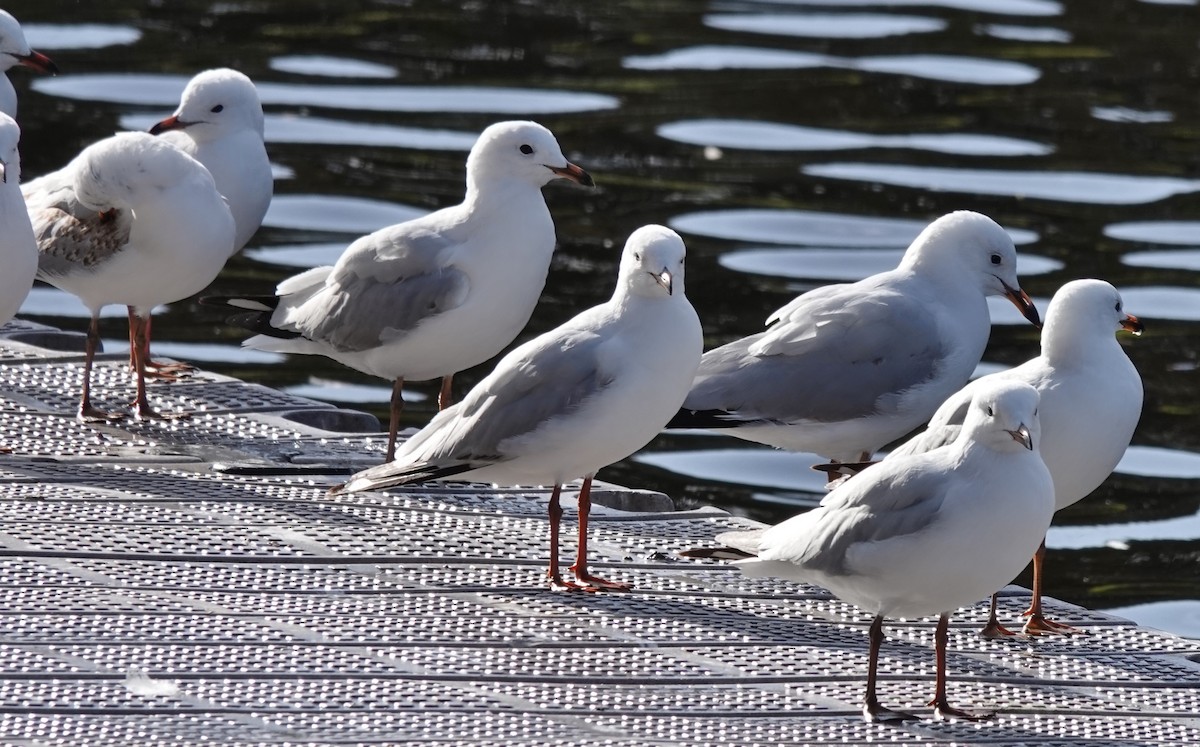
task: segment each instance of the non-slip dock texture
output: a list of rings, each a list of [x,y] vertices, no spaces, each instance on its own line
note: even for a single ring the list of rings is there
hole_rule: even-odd
[[[880,667],[883,702],[917,712],[926,720],[901,726],[865,724],[858,713],[866,669],[868,617],[813,586],[745,578],[730,566],[675,559],[674,553],[743,523],[719,511],[669,512],[659,496],[611,490],[607,502],[652,509],[638,513],[595,508],[593,559],[603,575],[636,584],[633,593],[581,594],[546,588],[546,489],[498,490],[464,483],[331,498],[325,489],[341,475],[381,459],[382,437],[320,430],[365,421],[317,402],[201,372],[182,382],[152,384],[152,403],[161,409],[195,411],[188,421],[83,424],[73,418],[82,364],[69,336],[21,322],[0,330],[0,438],[14,453],[0,456],[0,744],[154,745],[215,743],[245,745],[439,743],[500,746],[867,744],[1200,745],[1200,643],[1055,602],[1052,616],[1088,630],[1079,637],[987,642],[974,635],[985,615],[981,605],[953,618],[950,697],[958,705],[1000,711],[986,723],[934,722],[924,704],[933,693],[933,620],[891,623]],[[112,354],[99,363],[98,404],[114,408],[134,393],[122,356]],[[1026,599],[1015,589],[1003,601],[1003,619],[1014,622]]]

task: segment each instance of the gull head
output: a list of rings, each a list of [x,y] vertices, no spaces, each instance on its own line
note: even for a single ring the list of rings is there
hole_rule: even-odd
[[[15,185],[19,184],[20,178],[20,160],[18,148],[20,136],[20,130],[15,120],[8,115],[0,112],[0,182],[6,184],[11,183]]]
[[[47,56],[31,49],[18,20],[5,10],[0,10],[0,71],[6,71],[16,65],[22,65],[49,74],[56,75],[59,71],[57,65]]]
[[[1139,336],[1145,328],[1139,319],[1125,311],[1123,301],[1117,289],[1105,281],[1094,279],[1081,279],[1067,282],[1053,296],[1047,310],[1043,344],[1059,335],[1065,335],[1074,341],[1084,337],[1092,339],[1110,339],[1114,330],[1123,329]]]
[[[660,225],[651,224],[639,228],[632,233],[626,242],[621,258],[619,287],[631,295],[655,297],[682,297],[684,293],[684,275],[686,250],[682,239],[675,231]]]
[[[494,180],[516,180],[525,181],[539,188],[556,179],[566,179],[585,186],[594,186],[593,178],[583,169],[567,160],[553,134],[540,124],[528,121],[509,121],[493,124],[484,130],[472,148],[467,160],[468,183],[474,185]]]
[[[153,136],[172,130],[181,130],[198,142],[214,140],[233,133],[250,129],[262,137],[264,130],[264,115],[259,95],[252,81],[242,73],[228,68],[219,68],[201,72],[191,79],[182,93],[179,107],[171,116],[155,124],[149,131]]]
[[[997,451],[1035,450],[1039,447],[1040,427],[1038,412],[1040,396],[1037,390],[1029,384],[1012,379],[999,379],[978,386],[974,395],[958,441],[965,443],[967,439],[977,442]]]
[[[933,276],[941,275],[948,284],[977,284],[984,295],[1000,295],[1008,298],[1028,321],[1040,328],[1041,322],[1037,309],[1028,295],[1021,289],[1017,273],[1017,253],[1011,237],[995,221],[979,213],[964,210],[950,213],[939,218],[926,227],[907,250],[901,266]]]

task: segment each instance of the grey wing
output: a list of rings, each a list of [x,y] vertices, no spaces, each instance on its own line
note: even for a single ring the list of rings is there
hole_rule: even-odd
[[[819,507],[767,530],[762,539],[759,557],[765,560],[782,560],[833,575],[846,572],[846,555],[856,544],[882,541],[922,531],[933,522],[945,496],[945,485],[940,470],[912,470],[913,464],[929,462],[922,456],[883,462],[842,484],[825,498]]]
[[[536,339],[516,349],[500,362],[493,373],[483,380],[460,405],[457,431],[423,457],[430,461],[448,459],[460,461],[498,461],[517,456],[512,443],[559,419],[570,417],[586,402],[598,394],[614,381],[615,374],[602,364],[601,355],[604,340],[593,332],[573,331]]]
[[[324,342],[343,352],[366,350],[405,336],[425,321],[463,304],[470,287],[469,277],[456,265],[439,263],[441,251],[451,243],[439,234],[400,232],[398,226],[369,235],[351,245],[329,275],[319,293],[307,297],[299,307],[283,309],[287,321],[276,320],[280,327],[297,332],[307,338]]]
[[[798,341],[779,339],[790,331],[769,331],[738,340],[705,353],[684,407],[696,410],[722,410],[736,414],[739,419],[793,423],[807,421],[831,422],[891,411],[897,407],[901,392],[929,381],[948,352],[939,338],[935,319],[921,303],[896,294],[885,303],[854,303],[823,313],[818,324],[811,324]]]
[[[128,211],[113,210],[100,214],[84,208],[71,198],[44,206],[30,216],[39,252],[38,277],[48,281],[81,272],[110,259],[124,249],[128,243],[132,221]]]

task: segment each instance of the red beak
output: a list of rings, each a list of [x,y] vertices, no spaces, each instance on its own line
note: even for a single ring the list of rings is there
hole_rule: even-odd
[[[150,128],[149,133],[153,135],[158,135],[164,132],[172,130],[183,130],[191,124],[180,120],[177,116],[173,115],[158,122]]]
[[[50,75],[57,75],[59,72],[57,65],[47,56],[39,52],[31,50],[29,54],[24,56],[17,55],[16,58],[20,64]]]
[[[555,167],[547,166],[556,176],[573,181],[584,186],[590,187],[594,186],[594,181],[588,172],[573,163],[567,162],[565,167]]]

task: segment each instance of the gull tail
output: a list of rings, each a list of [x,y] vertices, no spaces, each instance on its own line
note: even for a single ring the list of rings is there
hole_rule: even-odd
[[[281,298],[275,295],[263,296],[208,296],[198,299],[202,305],[227,307],[245,310],[226,318],[226,324],[259,334],[280,339],[294,339],[301,336],[298,332],[278,328],[272,325],[271,320]]]
[[[702,428],[707,429],[730,428],[746,424],[753,421],[742,420],[727,411],[720,409],[710,409],[700,410],[681,408],[666,425],[665,429]]]
[[[681,551],[677,554],[681,557],[703,559],[712,559],[734,561],[747,559],[757,557],[753,554],[733,547],[706,547],[702,548],[692,548]]]
[[[448,478],[475,469],[477,465],[462,463],[446,465],[438,465],[427,463],[419,463],[414,465],[392,462],[364,470],[352,476],[346,483],[335,486],[329,490],[330,496],[372,490],[383,490],[395,486],[412,484]]]

